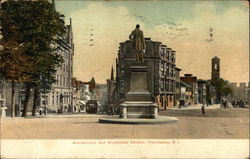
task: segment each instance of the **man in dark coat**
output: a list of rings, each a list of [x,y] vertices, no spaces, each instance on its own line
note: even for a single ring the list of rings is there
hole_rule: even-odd
[[[129,39],[132,39],[133,40],[133,44],[134,48],[136,51],[136,58],[138,63],[140,62],[144,63],[144,55],[146,44],[145,45],[145,40],[143,35],[143,31],[140,30],[140,26],[141,25],[137,24],[135,30],[134,29],[130,35],[129,34]]]

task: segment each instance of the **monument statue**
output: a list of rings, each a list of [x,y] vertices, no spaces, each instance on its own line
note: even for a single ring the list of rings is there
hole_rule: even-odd
[[[141,62],[144,63],[144,55],[146,46],[145,41],[143,34],[143,31],[140,30],[140,26],[141,25],[137,24],[135,30],[134,29],[130,35],[129,34],[129,39],[132,40],[133,40],[133,46],[136,51],[136,59],[139,64]]]

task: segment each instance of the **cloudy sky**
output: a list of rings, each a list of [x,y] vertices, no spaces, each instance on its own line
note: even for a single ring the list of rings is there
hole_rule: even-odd
[[[181,75],[187,73],[191,73],[202,79],[209,79],[211,76],[211,58],[217,55],[221,60],[221,77],[232,82],[249,82],[249,31],[249,5],[247,1],[238,1],[233,1],[137,1],[56,1],[56,7],[58,11],[64,14],[66,23],[68,23],[68,19],[72,18],[75,47],[74,66],[74,76],[83,81],[89,81],[93,75],[98,83],[105,83],[106,79],[110,77],[111,66],[115,64],[119,43],[128,40],[128,36],[135,27],[136,24],[140,24],[145,37],[149,37],[155,41],[159,41],[177,51],[177,67],[182,68]],[[212,31],[212,38],[209,36]]]

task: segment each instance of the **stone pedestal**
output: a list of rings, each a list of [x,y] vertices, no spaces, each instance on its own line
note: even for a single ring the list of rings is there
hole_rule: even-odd
[[[130,87],[129,91],[126,95],[126,99],[125,102],[120,105],[122,108],[122,112],[121,117],[124,118],[157,118],[158,114],[158,106],[156,103],[152,102],[152,96],[148,89],[147,84],[148,86],[147,77],[147,67],[145,66],[131,66],[130,69],[131,73],[130,80]]]

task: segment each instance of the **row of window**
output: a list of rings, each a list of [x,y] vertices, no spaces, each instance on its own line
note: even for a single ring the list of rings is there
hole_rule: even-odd
[[[174,81],[162,79],[160,81],[160,91],[166,91],[175,92],[176,82]]]
[[[65,93],[57,92],[51,92],[51,99],[52,100],[48,99],[48,104],[56,105],[60,106],[60,104],[71,104],[71,92],[63,92]],[[50,102],[51,100],[51,104]],[[49,97],[50,99],[50,96]]]
[[[69,68],[69,66],[64,63],[60,66],[60,69],[65,72],[68,72]]]
[[[174,77],[176,76],[175,71],[175,67],[171,65],[165,63],[161,63],[160,66],[160,71],[161,75],[160,73],[161,76]]]
[[[63,49],[59,47],[56,51],[56,53],[62,56],[63,56],[63,57],[68,59],[69,52],[68,51]]]
[[[173,51],[169,50],[165,49],[167,48],[162,48],[160,51],[160,55],[162,59],[169,61],[173,63],[175,63],[175,53]]]
[[[56,77],[56,82],[54,83],[58,86],[68,86],[69,82],[70,84],[70,79],[68,77],[56,74],[55,79]]]

